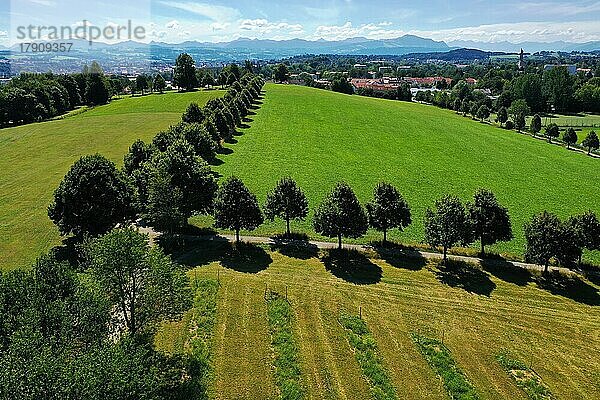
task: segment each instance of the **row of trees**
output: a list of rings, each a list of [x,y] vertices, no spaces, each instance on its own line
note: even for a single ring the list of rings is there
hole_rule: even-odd
[[[181,90],[187,91],[195,89],[199,87],[211,87],[216,85],[227,86],[231,85],[235,82],[240,80],[245,74],[252,74],[252,64],[247,61],[242,68],[236,64],[231,64],[221,69],[216,78],[210,70],[197,68],[194,59],[188,53],[183,53],[178,56],[176,62],[173,77],[173,83]]]
[[[245,74],[240,82],[236,82],[229,89],[223,99],[215,99],[202,108],[192,103],[183,115],[181,123],[157,134],[151,143],[147,144],[140,140],[133,143],[125,157],[123,169],[119,170],[112,162],[100,155],[84,156],[71,167],[54,193],[54,199],[48,210],[49,217],[56,224],[63,235],[73,234],[77,237],[94,236],[104,233],[116,226],[140,216],[162,230],[172,231],[186,224],[189,217],[195,213],[205,213],[210,211],[217,186],[215,175],[209,167],[224,140],[229,139],[258,96],[264,83],[260,78]]]
[[[499,203],[492,191],[481,189],[474,194],[473,200],[464,204],[455,196],[445,196],[436,201],[433,208],[428,208],[424,216],[425,241],[433,247],[442,247],[445,262],[448,249],[458,244],[466,246],[478,240],[481,244],[481,255],[485,254],[485,246],[512,239],[513,235],[508,210]],[[342,247],[342,238],[357,238],[363,236],[370,227],[382,232],[385,243],[388,230],[396,228],[401,231],[412,223],[410,207],[396,188],[390,184],[382,182],[375,187],[372,200],[363,208],[351,188],[346,183],[338,183],[314,212],[313,226],[316,232],[325,236],[338,239],[338,247]],[[545,266],[546,272],[551,258],[555,258],[561,265],[570,266],[577,260],[581,261],[582,249],[595,250],[600,249],[600,224],[595,214],[590,211],[562,222],[555,216],[545,211],[535,216],[525,225],[526,247],[526,260]],[[253,230],[263,223],[263,217],[255,195],[237,178],[231,177],[218,189],[214,211],[216,227],[235,230],[238,242],[240,229]],[[286,220],[287,234],[290,235],[290,220],[297,219],[304,220],[308,214],[308,205],[305,195],[292,179],[284,177],[268,195],[263,214],[270,220],[278,217]]]
[[[425,241],[433,247],[442,247],[445,262],[448,250],[456,245],[467,246],[478,240],[481,247],[481,254],[485,256],[485,247],[503,241],[510,241],[513,237],[512,226],[507,208],[500,204],[493,192],[480,188],[474,195],[472,200],[464,204],[455,196],[447,195],[437,200],[432,208],[427,209],[424,217]],[[382,182],[375,187],[372,200],[362,207],[351,187],[342,182],[336,185],[314,212],[313,225],[315,232],[338,240],[338,248],[342,247],[342,238],[357,238],[365,235],[369,227],[382,232],[384,244],[390,229],[403,230],[412,223],[410,207],[398,190],[391,184]],[[545,211],[533,217],[525,226],[526,247],[525,260],[544,266],[546,273],[552,257],[561,265],[569,267],[581,259],[583,249],[600,250],[600,224],[595,214],[591,211],[571,217],[562,222],[554,215]],[[263,223],[264,217],[255,195],[237,177],[231,177],[224,182],[217,192],[213,213],[216,227],[234,230],[238,242],[240,230],[254,230]],[[271,221],[277,217],[286,221],[286,233],[290,236],[290,220],[304,220],[308,214],[308,203],[303,192],[291,178],[284,178],[268,193],[264,208],[264,215]]]
[[[94,105],[106,103],[110,96],[110,89],[103,75],[93,74],[55,75],[51,73],[42,74],[24,73],[14,78],[4,87],[0,91],[0,125],[16,124],[24,124],[43,120],[60,115],[83,104]]]
[[[58,75],[50,73],[37,74],[33,73],[24,73],[14,78],[6,85],[0,89],[0,126],[11,124],[16,125],[40,121],[60,115],[81,105],[93,106],[106,104],[113,95],[124,92],[125,88],[131,85],[127,77],[112,75],[106,76],[97,62],[93,62],[90,66],[85,65],[81,73],[66,75]]]

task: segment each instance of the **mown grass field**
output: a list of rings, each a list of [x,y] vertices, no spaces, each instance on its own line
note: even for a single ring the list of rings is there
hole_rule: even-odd
[[[445,193],[455,194],[467,201],[479,186],[493,190],[501,203],[508,207],[512,218],[515,240],[493,247],[493,251],[522,254],[524,245],[523,225],[533,214],[546,209],[563,217],[590,209],[600,212],[600,194],[597,180],[600,175],[600,162],[589,157],[534,138],[494,127],[432,106],[346,95],[299,86],[267,84],[262,105],[252,117],[250,128],[243,130],[236,143],[229,145],[231,154],[221,156],[223,164],[215,168],[222,176],[238,175],[262,201],[281,177],[288,175],[295,179],[306,192],[312,210],[339,180],[345,180],[354,188],[361,202],[368,201],[377,182],[384,180],[396,184],[412,208],[414,223],[402,234],[392,233],[389,238],[406,242],[423,241],[423,217],[425,209]],[[266,235],[284,231],[283,222],[277,221],[261,226],[255,233]],[[310,215],[306,222],[292,224],[295,230],[305,232],[313,237]],[[380,240],[380,233],[370,231],[362,241]],[[208,223],[205,218],[196,218],[195,223],[199,225]]]
[[[51,200],[53,192],[72,163],[81,156],[98,152],[120,165],[124,155],[133,141],[137,139],[149,140],[159,131],[178,121],[188,104],[193,101],[204,103],[210,98],[222,95],[222,91],[203,91],[183,94],[173,92],[140,97],[119,99],[111,103],[65,119],[33,124],[0,130],[0,222],[0,268],[28,267],[41,253],[60,243],[58,231],[47,216],[47,207]]]
[[[482,399],[527,399],[525,393],[504,370],[496,357],[505,350],[530,365],[558,399],[597,399],[600,395],[600,296],[597,285],[585,280],[554,277],[545,281],[527,271],[485,266],[481,269],[463,265],[448,270],[427,261],[395,257],[355,255],[345,263],[332,264],[326,254],[313,249],[294,251],[288,248],[244,247],[240,255],[232,257],[229,243],[211,241],[188,245],[184,251],[175,255],[176,259],[189,267],[189,277],[199,279],[219,279],[221,286],[217,295],[216,323],[212,346],[215,371],[212,387],[215,399],[276,399],[278,392],[274,382],[273,357],[269,334],[266,289],[286,293],[294,314],[293,329],[298,340],[301,377],[306,399],[371,399],[369,384],[355,356],[339,318],[342,313],[359,314],[359,308],[382,358],[382,363],[400,399],[447,399],[444,386],[411,339],[411,333],[419,333],[443,341],[452,354],[453,359]],[[188,330],[184,321],[166,325],[159,333],[159,348],[172,352],[174,347],[167,343],[184,343]]]

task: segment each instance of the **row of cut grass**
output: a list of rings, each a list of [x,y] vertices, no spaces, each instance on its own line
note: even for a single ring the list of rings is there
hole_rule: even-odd
[[[515,381],[517,385],[525,391],[530,399],[535,400],[553,400],[555,397],[547,386],[543,382],[540,376],[523,362],[512,357],[506,351],[497,355],[496,359],[511,378]]]
[[[215,262],[228,252],[224,243],[216,241],[197,241],[195,246],[185,246],[185,256],[176,258],[188,266],[205,266],[196,269],[198,276],[214,278],[219,269],[222,285],[219,293],[215,357],[218,398],[255,399],[276,398],[277,392],[272,369],[272,353],[264,294],[266,286],[282,293],[286,286],[296,319],[302,376],[307,398],[352,400],[372,398],[369,385],[348,344],[347,333],[339,322],[340,310],[363,310],[363,318],[374,338],[399,398],[414,400],[447,398],[445,387],[411,339],[410,333],[427,329],[444,329],[444,344],[452,349],[452,356],[481,396],[487,399],[526,399],[526,395],[504,371],[494,357],[504,348],[526,349],[537,372],[558,398],[597,399],[600,394],[600,367],[596,355],[600,348],[600,296],[597,282],[575,277],[550,276],[543,284],[527,271],[482,265],[482,272],[475,275],[464,269],[455,269],[455,279],[449,280],[434,265],[423,260],[395,257],[342,260],[341,270],[334,268],[315,251],[312,255],[291,253],[284,248],[274,252],[263,246],[234,259],[228,256],[224,262]],[[361,281],[340,272],[357,266],[363,273]],[[472,289],[487,280],[485,292]]]
[[[339,320],[341,324],[346,330],[348,341],[354,352],[356,359],[362,370],[364,376],[368,381],[370,385],[373,398],[379,400],[392,400],[398,398],[395,389],[387,372],[383,364],[383,359],[380,354],[375,339],[369,330],[364,320],[357,316],[346,313],[341,313]]]
[[[274,353],[275,380],[279,390],[279,398],[285,400],[299,400],[304,398],[304,390],[301,383],[301,372],[297,340],[294,334],[293,325],[293,312],[290,304],[286,299],[276,292],[269,291],[266,296],[269,327],[271,338],[271,343]]]
[[[416,333],[412,333],[412,337],[414,342],[430,365],[442,380],[450,398],[460,400],[478,400],[480,397],[470,382],[469,382],[464,374],[456,364],[449,349],[442,343],[438,340],[426,337]]]
[[[193,358],[197,364],[197,368],[203,372],[200,376],[199,385],[202,398],[208,399],[214,376],[214,369],[212,351],[212,344],[217,315],[217,300],[219,285],[217,281],[208,279],[195,280],[192,282],[196,289],[195,294],[192,322],[194,326],[193,331],[193,335],[190,340],[191,352]]]

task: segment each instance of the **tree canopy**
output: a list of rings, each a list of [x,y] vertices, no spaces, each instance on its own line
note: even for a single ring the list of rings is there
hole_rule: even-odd
[[[240,241],[239,233],[241,229],[250,230],[254,230],[263,223],[264,219],[255,195],[249,190],[239,178],[232,176],[225,181],[218,189],[214,202],[214,212],[215,226],[219,228],[230,229],[234,230],[236,235],[236,242]]]
[[[83,156],[73,164],[54,193],[54,198],[48,209],[48,214],[51,220],[56,224],[63,235],[74,234],[80,237],[86,234],[94,236],[105,233],[119,224],[132,219],[135,213],[133,208],[134,200],[134,193],[125,175],[117,169],[113,162],[100,155]]]
[[[387,242],[387,230],[397,228],[401,231],[412,223],[410,208],[408,204],[397,189],[397,188],[390,184],[385,182],[381,182],[374,188],[372,200],[366,204],[366,208],[368,216],[369,224],[373,228],[383,232],[383,241]]]
[[[313,222],[313,226],[316,232],[328,237],[338,237],[338,246],[341,250],[342,244],[342,238],[356,238],[362,236],[367,232],[368,226],[367,216],[364,209],[350,186],[343,182],[339,182],[318,207],[315,211]]]
[[[290,220],[295,219],[303,220],[308,215],[308,201],[303,191],[292,178],[286,177],[280,180],[272,191],[268,193],[264,207],[265,217],[272,222],[276,216],[286,221],[286,234],[290,237]]]
[[[472,238],[470,226],[465,208],[458,197],[447,195],[435,201],[434,209],[427,208],[424,219],[425,235],[425,239],[427,243],[434,247],[443,246],[443,252],[444,262],[446,262],[447,256],[447,250],[459,242],[466,245]]]
[[[481,253],[485,255],[485,246],[494,244],[500,241],[509,241],[513,238],[511,223],[507,209],[499,204],[494,194],[490,190],[482,189],[478,189],[474,195],[472,202],[468,202],[466,206],[468,215],[473,232],[474,237],[481,242]]]

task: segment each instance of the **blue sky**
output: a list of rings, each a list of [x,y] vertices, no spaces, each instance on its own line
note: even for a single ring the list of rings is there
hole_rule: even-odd
[[[188,40],[209,41],[226,41],[241,37],[282,40],[292,38],[336,40],[359,36],[374,38],[390,38],[408,34],[414,34],[438,40],[472,40],[488,42],[509,41],[513,42],[532,41],[548,42],[558,40],[577,42],[600,40],[600,1],[514,0],[485,1],[481,0],[436,1],[348,0],[261,0],[245,1],[139,0],[101,0],[97,1],[65,0],[2,0],[0,7],[0,44],[6,45],[16,34],[16,26],[39,25],[76,26],[85,20],[98,27],[124,25],[129,20],[146,28],[146,41],[157,40],[175,43]]]

